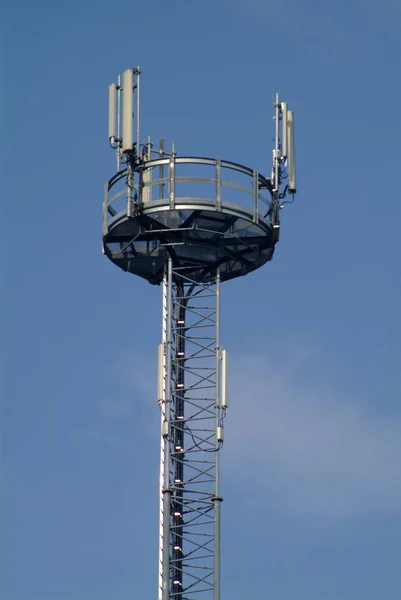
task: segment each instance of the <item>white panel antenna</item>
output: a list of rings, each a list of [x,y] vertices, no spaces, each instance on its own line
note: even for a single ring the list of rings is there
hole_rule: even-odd
[[[143,180],[142,194],[141,199],[144,204],[152,201],[152,187],[151,183],[152,179],[152,168],[147,168],[149,169],[144,170],[143,175],[142,182]],[[148,139],[146,155],[146,160],[151,160],[151,140],[149,136]]]
[[[123,72],[123,130],[122,151],[127,152],[132,151],[133,145],[133,71],[130,69]]]
[[[164,399],[164,353],[165,351],[163,342],[158,347],[158,402],[160,407],[163,403]]]
[[[286,102],[282,102],[281,104],[282,120],[282,156],[285,160],[287,157],[287,150],[288,130],[287,123],[288,107]]]
[[[295,154],[295,146],[294,123],[294,115],[292,111],[288,111],[287,118],[287,124],[288,146],[288,170],[289,180],[288,189],[290,193],[296,193],[296,177]]]
[[[112,83],[109,87],[109,131],[108,136],[111,144],[113,144],[116,138],[116,94],[117,88],[116,84]]]
[[[222,383],[221,394],[221,405],[223,409],[227,409],[228,407],[228,354],[227,350],[221,350],[221,379]]]
[[[150,168],[146,170],[145,170],[143,174],[143,182],[144,186],[142,189],[142,202],[145,203],[149,203],[152,199],[151,190],[152,192],[151,185],[151,181],[152,169]]]

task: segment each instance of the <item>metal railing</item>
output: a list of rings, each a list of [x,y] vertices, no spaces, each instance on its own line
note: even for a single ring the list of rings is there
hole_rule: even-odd
[[[240,164],[212,158],[192,157],[179,157],[171,155],[166,158],[162,158],[140,162],[130,172],[128,168],[118,173],[106,183],[103,213],[103,227],[105,234],[115,222],[132,215],[132,202],[136,211],[145,211],[156,204],[173,210],[184,205],[193,205],[194,209],[204,206],[218,212],[224,212],[225,209],[238,210],[256,224],[261,220],[272,223],[275,215],[271,181],[258,172]],[[189,170],[201,167],[210,169],[210,177],[198,176]],[[190,192],[184,195],[180,194],[180,184],[191,185]],[[182,170],[188,170],[188,174],[178,174]],[[204,194],[207,186],[210,195]],[[230,195],[235,198],[230,200]]]

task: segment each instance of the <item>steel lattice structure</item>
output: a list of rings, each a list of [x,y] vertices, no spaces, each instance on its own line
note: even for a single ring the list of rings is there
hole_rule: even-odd
[[[177,156],[174,143],[170,152],[164,151],[164,140],[156,151],[150,141],[140,144],[140,67],[123,72],[123,77],[109,87],[109,142],[116,151],[117,173],[106,183],[103,210],[103,251],[112,262],[124,270],[162,287],[162,341],[159,347],[158,400],[161,412],[159,549],[158,600],[220,600],[220,512],[222,500],[219,483],[220,456],[224,441],[224,421],[227,410],[227,351],[220,346],[220,283],[249,273],[272,259],[280,228],[279,214],[287,193],[295,194],[294,116],[287,106],[276,97],[275,110],[275,147],[273,151],[273,167],[269,178],[241,164],[213,158]],[[132,141],[134,121],[136,125],[136,142]],[[134,119],[133,114],[135,95],[136,105]]]
[[[159,598],[163,599],[163,581],[170,581],[170,597],[180,600],[196,598],[213,598],[219,577],[220,501],[219,488],[219,454],[223,440],[223,423],[226,410],[221,400],[221,372],[225,367],[225,355],[219,344],[219,309],[220,279],[219,274],[209,283],[200,283],[186,276],[181,267],[175,267],[171,256],[167,261],[163,281],[163,341],[159,350],[160,371],[159,398],[162,420],[160,488],[160,543],[159,566]],[[166,538],[171,551],[169,564],[165,558],[164,547]]]

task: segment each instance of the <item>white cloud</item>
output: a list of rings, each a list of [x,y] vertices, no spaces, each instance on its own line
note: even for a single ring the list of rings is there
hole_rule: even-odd
[[[356,516],[401,513],[401,415],[384,416],[363,399],[349,396],[329,381],[327,366],[318,349],[297,339],[292,343],[274,344],[275,363],[267,357],[230,358],[229,380],[230,400],[222,462],[225,480],[236,486],[239,495],[243,489],[247,504],[279,513],[321,516]],[[156,400],[156,363],[152,356],[133,356],[119,373],[125,400],[103,402],[99,407],[103,414],[117,426],[120,419],[124,421],[135,413],[136,426],[157,445],[159,437],[159,410]],[[122,434],[116,440],[114,431],[87,432],[85,437],[92,440],[100,438],[110,446],[122,451],[133,450],[131,436],[128,442]],[[341,381],[341,366],[337,374]]]
[[[307,370],[313,373],[314,365],[306,365],[305,371],[294,380],[290,365],[273,366],[266,360],[248,358],[243,360],[232,360],[230,382],[231,392],[230,407],[226,422],[227,429],[223,463],[228,475],[244,473],[250,484],[258,488],[265,502],[281,511],[318,515],[346,516],[385,513],[401,513],[401,416],[392,417],[382,416],[361,400],[348,397],[338,390],[323,389],[322,383],[313,384],[313,377],[308,381]]]

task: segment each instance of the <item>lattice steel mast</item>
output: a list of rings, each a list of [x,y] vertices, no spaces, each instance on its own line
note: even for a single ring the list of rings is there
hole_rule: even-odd
[[[221,389],[221,374],[226,369],[226,354],[219,346],[219,274],[210,282],[200,283],[187,276],[180,267],[174,266],[173,257],[168,257],[163,282],[163,342],[159,350],[159,401],[162,411],[162,449],[160,483],[161,503],[160,526],[160,556],[159,595],[163,600],[172,597],[182,600],[188,593],[195,594],[210,592],[210,597],[219,598],[219,573],[220,503],[218,474],[219,454],[223,440],[223,422],[226,410],[226,388]],[[164,540],[169,540],[170,553],[164,551]]]
[[[117,174],[106,183],[103,218],[103,251],[112,261],[123,269],[162,286],[162,342],[159,347],[158,400],[161,411],[160,495],[158,600],[220,600],[220,516],[219,461],[224,439],[224,420],[227,410],[227,352],[220,345],[220,282],[251,272],[272,258],[279,231],[279,212],[287,192],[294,194],[296,190],[293,121],[293,113],[276,97],[275,109],[276,131],[271,178],[236,163],[203,157],[177,157],[174,146],[169,154],[165,152],[163,139],[158,150],[153,150],[150,138],[144,145],[140,143],[139,110],[140,67],[123,72],[123,77],[109,87],[109,138],[111,146],[116,149]],[[133,142],[133,99],[136,94],[136,141]],[[186,185],[186,194],[180,194],[180,185]],[[209,185],[209,193],[205,194],[199,190]],[[236,202],[229,197],[236,192]]]

